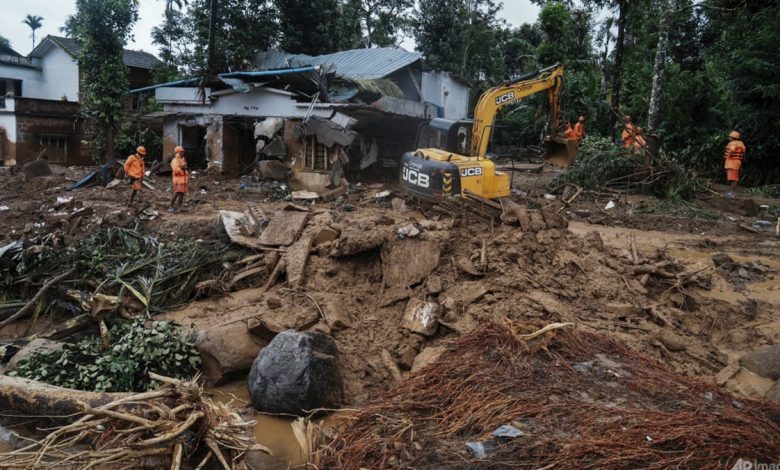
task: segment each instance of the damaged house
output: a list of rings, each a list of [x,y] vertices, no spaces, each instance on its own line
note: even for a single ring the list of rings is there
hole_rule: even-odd
[[[362,174],[381,174],[383,168],[396,167],[402,153],[414,148],[417,129],[421,123],[435,117],[454,119],[466,118],[468,111],[468,89],[463,80],[448,72],[423,72],[421,54],[397,48],[374,48],[350,50],[316,57],[271,51],[259,53],[255,58],[255,71],[224,73],[203,90],[198,88],[198,78],[134,90],[141,93],[154,89],[157,102],[163,105],[163,111],[154,114],[164,120],[164,153],[169,156],[177,144],[187,149],[189,164],[217,171],[242,171],[252,167],[257,160],[281,161],[288,167],[278,175],[279,179],[289,177],[294,186],[315,190],[338,184],[343,176]]]
[[[34,159],[40,154],[52,162],[67,164],[85,164],[90,162],[89,149],[81,143],[84,137],[80,115],[81,74],[77,59],[78,47],[73,39],[53,36],[47,36],[25,57],[10,49],[0,49],[0,161],[7,166]],[[138,88],[152,83],[151,68],[160,61],[151,54],[139,51],[125,50],[123,55],[131,88]],[[127,98],[124,111],[131,114],[141,109],[146,95],[139,94]]]

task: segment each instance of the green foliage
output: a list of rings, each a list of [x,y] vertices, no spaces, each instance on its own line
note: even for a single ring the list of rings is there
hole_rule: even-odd
[[[414,6],[414,0],[340,0],[341,22],[338,36],[341,49],[368,47],[383,47],[396,45],[401,42],[400,34],[410,28],[411,21],[410,11]]]
[[[146,148],[148,157],[151,161],[155,159],[162,160],[163,145],[162,136],[150,128],[143,126],[135,126],[129,122],[125,121],[119,131],[114,142],[115,153],[119,158],[123,158],[134,153],[136,148],[141,144]]]
[[[338,0],[276,0],[275,4],[278,9],[280,34],[280,49],[292,53],[300,53],[312,55],[319,55],[336,51],[340,43],[340,12]]]
[[[251,60],[255,52],[268,49],[275,45],[278,34],[277,10],[270,0],[220,0],[216,30],[214,70],[220,72],[251,69]],[[186,12],[183,22],[185,33],[177,47],[182,50],[180,60],[186,76],[201,75],[206,69],[208,36],[209,38],[210,0],[192,0]]]
[[[691,219],[697,219],[716,220],[720,218],[720,214],[716,211],[700,207],[694,202],[676,198],[667,198],[659,199],[655,198],[648,201],[640,201],[637,209],[637,213],[650,214],[667,215],[677,217]]]
[[[609,138],[589,136],[582,141],[576,161],[567,173],[562,174],[551,180],[547,185],[552,188],[568,183],[572,183],[587,189],[593,189],[601,187],[607,181],[630,174],[639,169],[642,163],[641,158],[627,152],[625,148],[613,144]]]
[[[180,328],[169,322],[152,322],[147,326],[142,318],[117,324],[110,331],[111,345],[105,351],[100,337],[93,336],[74,343],[65,344],[61,350],[38,353],[21,362],[7,375],[23,377],[73,389],[103,392],[139,392],[153,389],[158,385],[148,377],[150,372],[181,379],[190,379],[198,372],[201,360],[191,338]]]
[[[28,14],[22,22],[30,28],[32,33],[32,41],[33,49],[35,46],[35,31],[41,28],[43,23],[42,22],[44,18],[40,16],[36,15],[32,15]]]
[[[759,196],[771,198],[780,198],[780,184],[772,184],[768,185],[760,186],[749,188],[745,191],[749,194]]]
[[[83,95],[81,102],[81,110],[88,123],[93,159],[98,162],[113,155],[112,142],[123,107],[123,97],[129,86],[128,71],[123,60],[123,51],[138,15],[138,0],[76,0],[77,12],[69,26],[79,47],[78,57]]]

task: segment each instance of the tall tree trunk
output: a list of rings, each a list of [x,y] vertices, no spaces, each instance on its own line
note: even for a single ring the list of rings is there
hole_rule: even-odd
[[[210,13],[207,57],[206,72],[209,80],[216,75],[215,64],[215,46],[218,17],[219,1],[217,0],[210,0]]]
[[[612,105],[614,112],[612,118],[611,128],[616,129],[617,118],[620,114],[619,108],[620,102],[621,76],[622,63],[623,59],[624,38],[624,34],[626,19],[626,15],[628,7],[628,0],[618,0],[618,30],[615,48],[615,68],[613,78]]]
[[[676,0],[663,0],[661,7],[662,8],[659,27],[659,35],[657,45],[649,106],[648,119],[648,133],[652,134],[657,130],[660,119],[660,100],[663,89],[663,79],[668,45],[668,41],[670,22],[670,18],[676,6]]]

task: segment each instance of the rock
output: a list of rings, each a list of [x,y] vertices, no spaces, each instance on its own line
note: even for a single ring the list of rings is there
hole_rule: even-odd
[[[314,236],[312,242],[315,247],[320,245],[324,243],[331,242],[337,239],[340,235],[339,231],[329,227],[321,228]]]
[[[560,229],[568,227],[568,223],[566,219],[561,215],[552,210],[542,210],[541,213],[546,224],[548,228],[556,228]]]
[[[478,277],[484,276],[486,274],[481,271],[467,258],[463,257],[460,257],[456,259],[455,263],[458,269],[463,272],[470,275]]]
[[[415,372],[437,361],[446,350],[446,347],[442,346],[430,346],[423,349],[417,356],[414,361],[411,372]]]
[[[337,408],[342,402],[343,385],[338,363],[338,352],[335,341],[326,334],[286,330],[277,335],[257,356],[251,368],[248,383],[252,403],[255,409],[272,413],[286,413],[304,415],[306,411],[318,408]]]
[[[258,170],[262,177],[265,179],[277,181],[285,181],[291,177],[291,169],[278,160],[263,160],[258,163]]]
[[[529,213],[530,219],[530,230],[533,232],[538,232],[543,229],[547,228],[546,224],[542,215],[539,211],[533,211]]]
[[[315,201],[320,198],[319,194],[315,192],[306,190],[300,190],[298,191],[292,191],[291,196],[292,200],[296,201],[295,200],[311,202]]]
[[[400,381],[402,378],[402,374],[391,353],[386,349],[382,349],[381,354],[382,361],[395,381]]]
[[[399,212],[403,212],[407,211],[407,207],[405,201],[401,198],[396,197],[391,200],[391,206],[394,211]]]
[[[308,222],[309,213],[304,212],[286,211],[281,211],[276,214],[263,231],[258,241],[261,245],[278,246],[288,246],[294,243]]]
[[[52,174],[50,166],[46,160],[32,160],[34,161],[29,161],[21,165],[21,169],[24,174],[28,177],[38,177],[47,176]]]
[[[217,383],[228,377],[233,373],[245,371],[251,367],[254,359],[262,347],[262,341],[251,334],[244,323],[240,322],[210,328],[199,332],[196,339],[195,346],[200,354],[203,361],[203,370],[206,377],[211,383]]]
[[[278,297],[274,296],[268,296],[266,299],[266,304],[269,309],[274,310],[282,307],[282,302]]]
[[[772,380],[776,380],[780,379],[780,345],[773,345],[769,346],[762,346],[742,356],[739,361],[741,366],[754,373]]]
[[[409,238],[413,238],[417,236],[421,233],[419,229],[413,224],[408,224],[397,229],[397,234],[400,239]]]
[[[491,290],[481,281],[465,281],[457,284],[446,291],[444,295],[450,298],[464,306],[468,305],[477,301]]]
[[[773,402],[780,405],[780,380],[778,380],[766,393],[764,396],[765,399]]]
[[[343,307],[343,303],[335,301],[328,301],[323,304],[322,307],[324,319],[328,326],[334,331],[353,327],[353,321],[347,310]]]
[[[417,355],[417,350],[413,346],[409,345],[404,345],[401,350],[400,354],[399,361],[400,366],[406,370],[410,370],[412,368],[415,359]]]
[[[658,337],[658,341],[668,350],[671,352],[678,352],[686,350],[687,346],[685,341],[682,337],[671,331],[667,330],[662,330]]]
[[[716,267],[727,267],[734,264],[733,260],[728,254],[724,253],[718,253],[714,255],[711,258]]]
[[[440,258],[440,248],[436,242],[420,240],[394,240],[384,246],[381,253],[382,263],[383,282],[385,287],[406,287],[419,283],[424,279],[438,266]]]
[[[441,315],[441,308],[438,304],[412,298],[407,304],[401,326],[413,332],[428,336],[432,336],[436,331],[438,327],[438,321]]]
[[[442,292],[443,288],[443,282],[440,276],[436,275],[430,275],[426,281],[426,287],[429,294],[438,294]]]
[[[598,231],[590,231],[584,236],[585,244],[587,247],[595,249],[599,251],[603,250],[604,244],[602,237]]]
[[[730,379],[724,384],[728,390],[746,397],[757,399],[765,396],[775,383],[774,381],[753,373],[743,367]]]
[[[604,308],[606,312],[611,313],[615,315],[622,316],[626,316],[631,315],[634,311],[634,306],[629,303],[607,303]]]
[[[20,447],[19,445],[20,441],[19,437],[13,430],[0,426],[0,449],[16,449]]]
[[[418,222],[418,224],[423,230],[432,231],[437,231],[444,230],[448,227],[445,223],[428,219],[423,219]]]
[[[290,466],[290,462],[279,457],[273,456],[261,451],[248,451],[245,455],[245,463],[249,470],[288,470]]]

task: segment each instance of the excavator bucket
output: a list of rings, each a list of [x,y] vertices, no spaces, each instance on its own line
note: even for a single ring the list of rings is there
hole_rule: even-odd
[[[544,159],[545,163],[549,163],[563,167],[568,167],[575,162],[578,149],[576,141],[560,137],[554,138],[550,136],[547,136],[544,141],[545,147]]]

